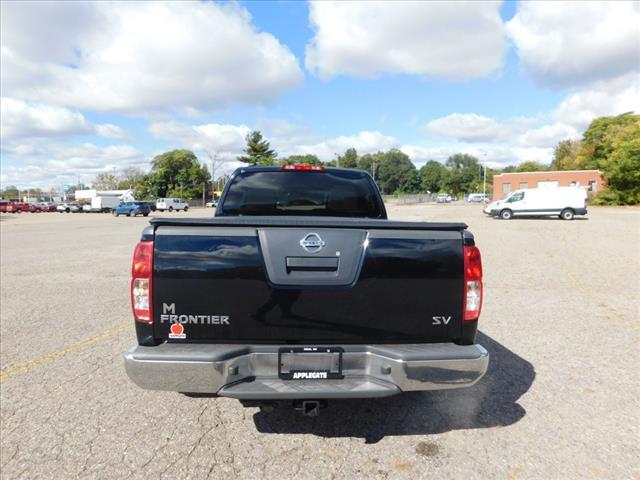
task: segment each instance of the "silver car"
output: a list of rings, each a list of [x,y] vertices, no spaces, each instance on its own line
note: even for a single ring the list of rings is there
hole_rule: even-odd
[[[81,209],[80,205],[73,203],[62,203],[56,207],[56,210],[61,213],[65,212],[68,213],[76,213],[81,211]]]

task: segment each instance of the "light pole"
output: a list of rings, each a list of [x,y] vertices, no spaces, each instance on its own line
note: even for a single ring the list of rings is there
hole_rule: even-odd
[[[484,155],[483,170],[483,202],[486,197],[486,158],[487,154],[485,151]]]

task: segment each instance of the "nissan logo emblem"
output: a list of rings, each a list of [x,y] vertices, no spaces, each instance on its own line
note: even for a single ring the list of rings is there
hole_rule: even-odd
[[[316,233],[308,233],[299,242],[302,248],[309,253],[316,253],[320,251],[325,245],[325,243],[320,236]]]

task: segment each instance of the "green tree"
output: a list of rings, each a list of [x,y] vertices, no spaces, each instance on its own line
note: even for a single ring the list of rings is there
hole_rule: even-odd
[[[442,185],[447,173],[445,166],[440,162],[433,160],[429,160],[420,170],[420,174],[422,182],[422,189],[433,193],[441,191]]]
[[[251,131],[246,137],[247,146],[244,150],[246,155],[237,158],[239,161],[253,165],[273,165],[277,155],[275,151],[271,149],[270,144],[262,135],[260,131]]]
[[[414,194],[418,193],[422,191],[422,179],[420,173],[414,168],[408,175],[400,186],[398,190],[399,193]]]
[[[316,155],[310,154],[304,155],[292,155],[281,159],[280,162],[281,165],[303,164],[316,165],[323,165],[323,164]]]
[[[411,178],[416,169],[416,167],[407,155],[398,149],[393,149],[383,154],[381,163],[378,169],[378,176],[377,181],[382,191],[387,194],[394,193]]]
[[[337,163],[341,168],[358,168],[358,156],[357,152],[355,148],[348,148],[342,156],[338,156]]]
[[[383,162],[385,158],[385,154],[382,152],[376,152],[378,153],[366,154],[358,158],[357,164],[357,168],[364,170],[368,172],[377,180],[378,176],[378,171]]]
[[[146,178],[148,185],[147,195],[154,197],[182,197],[188,199],[200,197],[203,189],[210,183],[210,175],[206,166],[200,164],[194,153],[189,150],[173,150],[157,156],[152,160],[152,168],[150,173]]]
[[[98,173],[92,183],[92,188],[96,190],[114,190],[117,188],[118,184],[116,177],[112,174],[107,172]]]
[[[140,184],[145,182],[146,178],[146,175],[142,169],[137,167],[127,167],[118,178],[118,184],[117,188],[122,190],[127,189],[136,189]]]
[[[596,203],[625,204],[640,204],[640,115],[627,113],[613,117],[602,117],[593,121],[584,134],[577,160],[586,168],[600,169],[607,182],[607,189],[596,197]]]
[[[549,166],[545,164],[539,162],[533,161],[526,161],[519,164],[516,168],[516,172],[535,172],[548,170]]]
[[[2,198],[5,199],[15,199],[19,197],[19,192],[18,188],[14,185],[10,185],[10,186],[5,187],[2,192]]]
[[[447,169],[447,174],[443,182],[444,188],[451,193],[457,194],[468,193],[477,190],[482,181],[481,176],[481,166],[477,158],[468,154],[455,154],[447,159],[446,165]]]
[[[550,166],[550,170],[571,170],[578,169],[577,156],[580,146],[580,141],[568,139],[560,142],[558,144],[554,149],[554,156]]]

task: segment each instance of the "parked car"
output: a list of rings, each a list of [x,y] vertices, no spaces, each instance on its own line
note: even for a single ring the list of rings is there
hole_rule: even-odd
[[[80,205],[76,203],[62,203],[56,207],[56,210],[61,213],[74,213],[81,212],[82,210]]]
[[[382,197],[372,177],[365,171],[305,165],[281,167],[243,167],[235,171],[224,189],[214,217],[179,219],[163,216],[152,219],[134,250],[130,289],[138,345],[125,354],[125,369],[132,382],[145,389],[198,393],[238,399],[246,406],[290,405],[307,415],[317,415],[328,399],[385,397],[405,392],[470,387],[486,373],[490,353],[475,341],[482,300],[482,269],[480,253],[465,223],[388,221]]]
[[[451,195],[444,193],[446,194],[439,194],[436,198],[436,202],[439,203],[448,203],[452,201],[452,199]]]
[[[489,195],[485,194],[475,193],[471,193],[473,194],[469,194],[466,198],[467,202],[471,202],[478,203],[487,202],[489,199]]]
[[[142,215],[146,217],[151,211],[149,206],[146,202],[134,201],[129,202],[125,202],[121,203],[113,209],[113,215],[117,217],[120,215],[133,216]]]
[[[8,207],[10,203],[9,201],[4,200],[0,200],[0,213],[8,213]]]
[[[575,215],[587,215],[587,194],[586,189],[578,187],[556,187],[554,188],[541,188],[517,190],[508,195],[505,199],[490,203],[483,211],[492,216],[507,220],[515,216],[524,217],[557,216],[565,220],[572,220]]]
[[[208,208],[214,207],[213,208],[217,207],[218,203],[218,200],[211,200],[213,201],[206,202],[205,206]]]
[[[46,212],[55,212],[56,210],[56,204],[53,202],[42,202],[38,203],[38,205],[41,209],[41,211]]]
[[[23,202],[9,201],[5,208],[7,213],[15,213],[30,212],[34,213],[40,211],[39,209],[32,204],[25,203]]]
[[[166,210],[170,211],[179,210],[188,211],[189,205],[186,201],[178,198],[159,198],[156,202],[156,206],[157,210],[162,212]]]
[[[31,213],[39,213],[44,211],[42,207],[39,203],[28,203],[27,206],[27,211],[29,211]]]
[[[155,212],[157,210],[156,203],[157,202],[151,201],[142,201],[141,203],[148,205],[151,211],[151,212]]]

